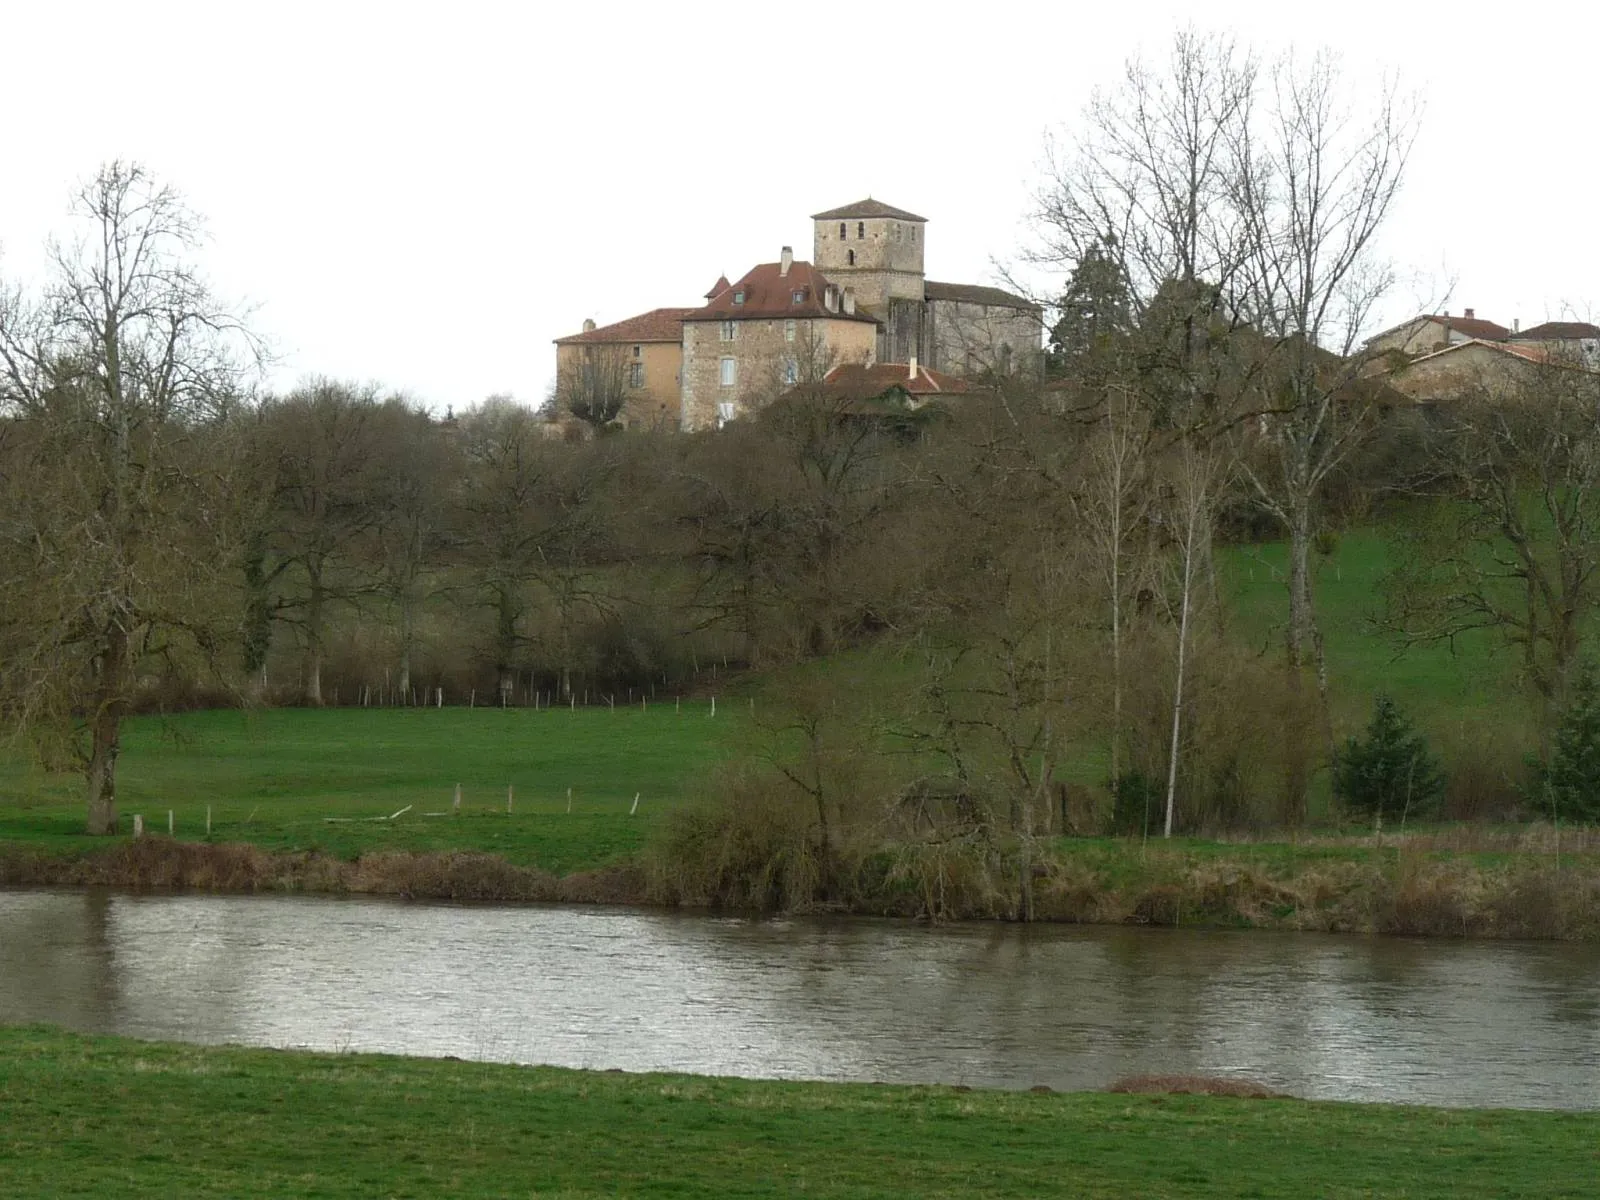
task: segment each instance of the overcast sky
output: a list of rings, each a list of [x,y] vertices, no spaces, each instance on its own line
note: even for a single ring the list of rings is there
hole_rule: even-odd
[[[695,304],[720,273],[736,276],[789,244],[810,257],[810,213],[871,195],[928,217],[927,269],[933,279],[994,283],[994,265],[1021,247],[1046,129],[1072,126],[1095,85],[1114,84],[1130,54],[1164,54],[1174,29],[1193,20],[1264,49],[1333,47],[1356,72],[1394,67],[1428,107],[1386,248],[1411,275],[1383,315],[1395,319],[1438,297],[1506,324],[1588,311],[1600,294],[1600,244],[1587,116],[1593,105],[1600,15],[1592,4],[1501,5],[1212,3],[1052,4],[565,5],[270,3],[0,3],[0,56],[7,103],[0,185],[0,272],[25,279],[38,270],[42,241],[60,228],[72,186],[115,155],[139,160],[180,189],[210,227],[204,267],[220,291],[256,306],[256,323],[279,355],[268,383],[281,389],[312,373],[379,382],[443,409],[505,391],[537,404],[553,376],[553,338],[658,306]]]

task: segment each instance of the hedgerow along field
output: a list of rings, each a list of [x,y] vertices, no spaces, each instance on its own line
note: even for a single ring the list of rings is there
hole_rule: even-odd
[[[433,1060],[158,1044],[28,1028],[0,1030],[0,1191],[7,1195],[592,1196],[1191,1196],[1570,1196],[1590,1194],[1600,1167],[1600,1116],[1591,1113],[1455,1110],[1198,1096],[1058,1094],[620,1074]]]

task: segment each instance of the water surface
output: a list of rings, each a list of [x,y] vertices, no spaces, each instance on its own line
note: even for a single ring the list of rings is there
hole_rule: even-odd
[[[1247,1076],[1304,1097],[1453,1105],[1600,1108],[1600,946],[1371,938],[1285,933],[972,925],[936,928],[868,919],[759,921],[599,908],[449,906],[305,897],[145,896],[53,890],[0,892],[0,1023],[47,1021],[86,1031],[201,1042],[372,1051],[583,1067],[834,1080],[959,1083],[995,1087],[1097,1088],[1133,1072],[1199,1073]]]

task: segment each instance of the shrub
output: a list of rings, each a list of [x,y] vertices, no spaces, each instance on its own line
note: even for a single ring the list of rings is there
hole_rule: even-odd
[[[1165,807],[1165,789],[1160,781],[1138,769],[1122,773],[1114,783],[1113,832],[1123,836],[1148,835],[1151,830],[1160,831],[1163,826]]]
[[[1446,781],[1424,738],[1415,729],[1389,696],[1379,696],[1375,702],[1373,716],[1363,736],[1349,738],[1334,770],[1334,791],[1350,808],[1380,819],[1413,816],[1427,812],[1442,794]]]
[[[1600,821],[1600,681],[1596,680],[1593,668],[1586,665],[1579,675],[1571,697],[1560,718],[1549,763],[1540,772],[1542,810],[1547,814],[1559,819],[1586,823]]]

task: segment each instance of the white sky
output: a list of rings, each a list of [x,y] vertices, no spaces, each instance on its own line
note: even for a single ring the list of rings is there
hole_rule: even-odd
[[[872,195],[928,217],[928,275],[953,282],[995,282],[992,260],[1012,258],[1021,243],[1046,128],[1072,124],[1095,84],[1113,84],[1131,53],[1164,54],[1174,29],[1193,20],[1265,49],[1333,47],[1354,71],[1394,67],[1428,105],[1404,194],[1388,230],[1388,250],[1414,277],[1382,316],[1398,319],[1437,299],[1506,324],[1588,312],[1600,293],[1600,237],[1594,225],[1595,155],[1585,132],[1594,102],[1600,6],[1555,0],[1525,11],[1514,5],[1249,2],[813,4],[431,4],[0,1],[0,84],[7,92],[0,172],[0,273],[29,279],[76,183],[111,156],[140,160],[183,192],[212,233],[204,264],[219,291],[257,306],[256,324],[279,354],[269,383],[282,388],[311,373],[384,383],[443,409],[506,391],[537,404],[553,376],[552,338],[658,306],[695,304],[721,271],[734,278],[788,244],[810,257],[810,213]]]

